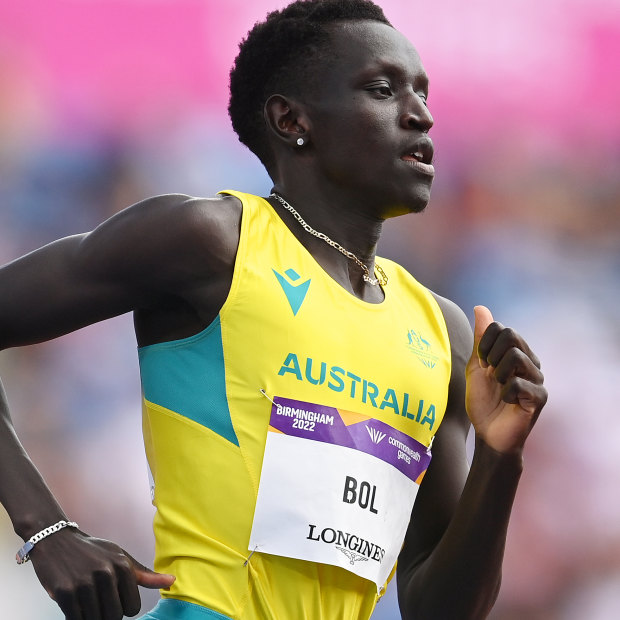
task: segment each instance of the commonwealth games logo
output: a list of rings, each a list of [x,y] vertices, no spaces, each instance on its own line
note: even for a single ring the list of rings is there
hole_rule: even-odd
[[[381,432],[374,428],[367,425],[364,425],[372,441],[376,444],[378,444],[385,438],[386,434]]]
[[[424,339],[420,333],[412,329],[410,329],[407,334],[408,338],[408,347],[418,358],[425,366],[431,369],[434,368],[439,358],[432,351],[431,343]]]

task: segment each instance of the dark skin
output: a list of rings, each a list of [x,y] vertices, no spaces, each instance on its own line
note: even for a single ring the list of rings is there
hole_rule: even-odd
[[[465,315],[450,301],[437,297],[451,337],[453,359],[447,410],[433,445],[433,460],[420,489],[398,564],[398,593],[403,618],[477,620],[486,617],[497,596],[507,525],[521,470],[523,445],[547,398],[538,360],[519,334],[498,324],[485,307],[477,307],[474,339]],[[416,51],[399,32],[376,22],[349,22],[330,26],[332,56],[339,60],[323,68],[321,84],[297,99],[276,92],[264,105],[274,163],[269,170],[277,190],[291,202],[308,223],[359,256],[372,270],[377,241],[385,218],[425,209],[433,179],[427,167],[433,150],[428,134],[433,122],[426,104],[428,80]],[[206,327],[218,313],[230,288],[241,222],[241,206],[236,198],[195,199],[181,194],[151,198],[116,215],[92,232],[58,241],[0,269],[0,349],[47,340],[107,318],[133,310],[138,344],[143,345],[189,336]],[[139,613],[138,585],[166,589],[175,577],[153,573],[113,543],[67,528],[38,543],[30,555],[39,580],[70,620],[114,620]],[[11,517],[16,533],[25,539],[66,516],[19,444],[3,396],[0,400],[0,499]],[[375,304],[383,300],[382,288],[364,282],[360,267],[303,229],[275,200],[272,204],[289,228],[335,281],[356,297]],[[466,460],[466,437],[472,423],[477,436],[471,469]],[[407,156],[415,151],[427,166],[419,167]],[[295,143],[300,136],[306,141],[302,148]]]

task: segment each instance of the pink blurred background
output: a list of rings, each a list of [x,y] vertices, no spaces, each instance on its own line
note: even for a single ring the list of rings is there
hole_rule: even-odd
[[[430,108],[435,118],[437,180],[428,212],[386,224],[382,253],[399,260],[430,288],[457,301],[470,314],[475,302],[491,306],[497,319],[521,330],[541,357],[551,398],[527,448],[525,469],[509,533],[502,592],[491,618],[498,620],[609,620],[620,616],[620,421],[616,393],[620,369],[620,0],[483,0],[419,3],[408,0],[381,0],[386,16],[417,45],[431,78]],[[271,187],[257,160],[237,142],[226,115],[227,77],[238,43],[255,21],[286,2],[234,0],[0,0],[0,262],[8,261],[54,238],[87,230],[112,213],[146,196],[173,191],[206,196],[226,187],[266,194]],[[124,316],[47,344],[2,353],[0,367],[22,439],[72,518],[92,534],[116,540],[144,562],[152,562],[151,508],[141,439],[137,362],[130,317]],[[17,567],[12,558],[20,542],[0,511],[0,579],[3,594],[2,617],[43,620],[63,617],[37,584],[31,566]],[[392,586],[373,615],[373,620],[399,618]],[[145,593],[144,611],[155,603],[153,593]]]

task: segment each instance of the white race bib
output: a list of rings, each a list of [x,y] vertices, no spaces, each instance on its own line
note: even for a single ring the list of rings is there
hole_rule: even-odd
[[[266,444],[249,550],[339,566],[374,582],[379,589],[384,585],[396,561],[402,545],[419,485],[431,459],[431,452],[416,440],[380,421],[364,415],[315,404],[275,397]]]

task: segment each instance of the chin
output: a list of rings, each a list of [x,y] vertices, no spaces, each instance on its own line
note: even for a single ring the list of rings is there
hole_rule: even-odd
[[[413,213],[420,213],[424,212],[429,203],[430,197],[430,187],[429,190],[420,192],[413,196],[399,202],[398,205],[388,210],[385,217],[388,218],[396,217]]]

